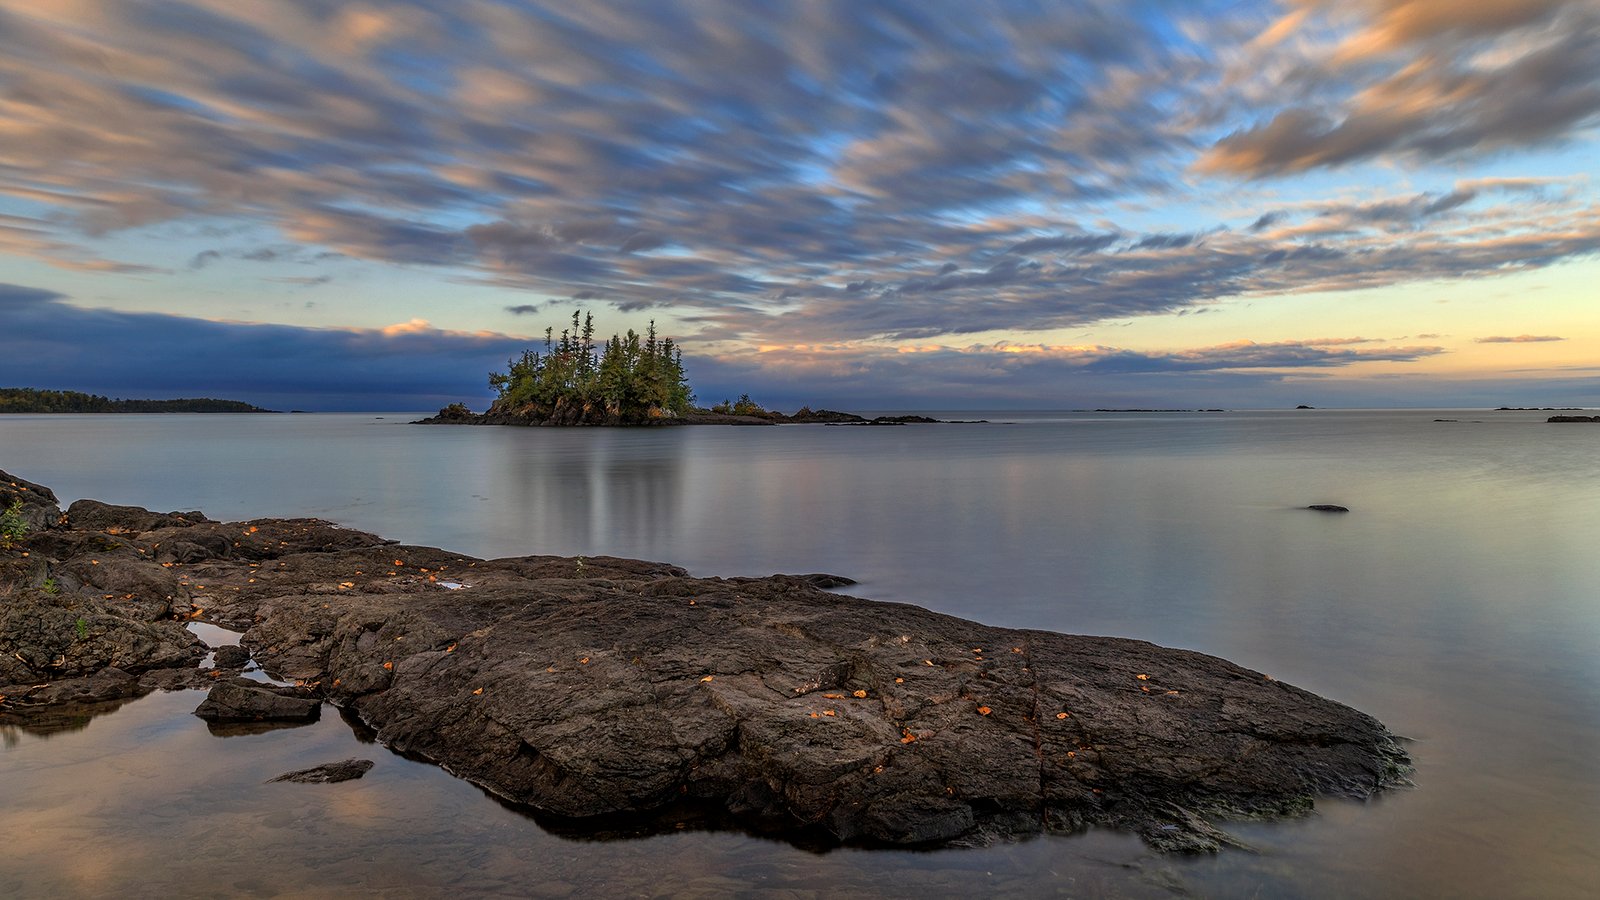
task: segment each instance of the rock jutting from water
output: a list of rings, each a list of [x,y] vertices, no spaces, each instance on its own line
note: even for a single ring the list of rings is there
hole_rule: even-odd
[[[1219,822],[1303,814],[1320,795],[1365,798],[1404,780],[1410,762],[1391,733],[1365,714],[1215,657],[1132,640],[991,627],[904,604],[874,602],[826,592],[838,577],[695,578],[673,565],[617,558],[532,556],[485,561],[435,548],[405,546],[315,519],[264,519],[232,524],[79,500],[63,516],[48,490],[0,473],[0,509],[20,497],[37,528],[0,555],[0,683],[0,717],[15,719],[63,700],[228,682],[194,668],[205,649],[179,623],[193,617],[244,631],[243,644],[264,669],[361,719],[387,747],[437,764],[568,829],[666,830],[691,818],[799,840],[877,845],[967,845],[1102,826],[1130,830],[1161,850],[1209,851],[1234,842]]]
[[[329,784],[358,779],[365,775],[375,764],[370,760],[352,758],[306,769],[285,773],[269,780],[270,783]]]

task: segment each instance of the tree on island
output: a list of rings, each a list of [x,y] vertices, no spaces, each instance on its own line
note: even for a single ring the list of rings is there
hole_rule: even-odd
[[[500,414],[560,424],[632,424],[682,416],[691,411],[694,398],[682,368],[682,354],[671,338],[658,337],[653,319],[643,337],[630,329],[623,335],[613,335],[597,353],[592,314],[574,311],[571,326],[557,336],[547,327],[543,351],[530,349],[509,360],[507,372],[490,372],[489,385],[498,393],[489,415]]]

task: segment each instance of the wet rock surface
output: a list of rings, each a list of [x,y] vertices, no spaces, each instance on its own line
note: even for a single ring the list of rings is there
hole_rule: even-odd
[[[1214,657],[1131,640],[995,628],[910,606],[857,599],[821,590],[848,580],[820,574],[698,579],[669,564],[606,557],[477,559],[434,548],[405,546],[314,519],[216,523],[180,515],[119,511],[107,531],[83,532],[60,520],[0,557],[0,642],[35,650],[0,682],[48,685],[78,701],[98,696],[94,678],[114,697],[159,687],[216,685],[207,703],[245,717],[243,728],[269,727],[262,710],[332,701],[395,751],[430,760],[573,831],[648,831],[691,816],[808,842],[907,845],[976,844],[1097,825],[1131,830],[1163,850],[1206,851],[1229,844],[1226,821],[1302,814],[1319,794],[1364,798],[1405,778],[1408,758],[1382,724],[1355,710]],[[192,669],[205,650],[179,623],[193,617],[244,631],[243,645],[266,671],[301,687],[275,688]],[[15,715],[20,702],[8,695],[0,716]],[[105,647],[143,647],[130,657]],[[36,585],[55,577],[56,596]]]

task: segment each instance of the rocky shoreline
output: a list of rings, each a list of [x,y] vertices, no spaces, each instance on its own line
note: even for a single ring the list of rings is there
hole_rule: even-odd
[[[0,559],[0,723],[38,722],[89,701],[116,701],[157,689],[208,686],[216,723],[271,718],[267,706],[303,717],[325,700],[358,719],[388,748],[434,762],[570,832],[599,834],[669,829],[690,817],[807,843],[912,846],[971,845],[1098,826],[1130,830],[1161,851],[1212,851],[1237,842],[1221,828],[1227,821],[1302,815],[1319,795],[1365,798],[1404,781],[1410,762],[1392,734],[1365,714],[1215,657],[1128,640],[991,627],[918,608],[829,593],[849,580],[825,575],[698,579],[669,564],[606,557],[477,559],[435,548],[408,546],[311,518],[217,523],[198,513],[160,513],[80,499],[63,512],[49,489],[0,472],[0,506],[25,524]],[[246,653],[213,654],[184,626],[199,620],[241,630],[249,658],[292,686],[276,687],[238,678]]]

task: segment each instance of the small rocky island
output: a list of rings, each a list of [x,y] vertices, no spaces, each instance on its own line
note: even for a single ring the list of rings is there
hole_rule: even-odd
[[[653,320],[642,336],[631,329],[597,344],[593,316],[574,311],[570,325],[557,336],[547,327],[543,350],[529,349],[508,361],[506,372],[490,372],[488,379],[497,396],[485,413],[475,413],[463,403],[454,403],[413,424],[559,426],[767,425],[810,424],[881,426],[934,423],[941,421],[920,415],[881,416],[870,419],[856,414],[804,407],[792,415],[766,410],[745,394],[736,401],[725,400],[708,408],[697,407],[684,370],[681,352],[671,338],[658,336]]]
[[[210,707],[228,722],[307,714],[305,700],[332,703],[363,722],[391,749],[428,760],[577,833],[638,833],[694,821],[805,841],[883,846],[969,845],[1100,826],[1133,831],[1161,851],[1213,851],[1236,842],[1222,829],[1227,821],[1303,815],[1320,795],[1366,798],[1405,779],[1410,762],[1390,731],[1365,714],[1215,657],[1132,640],[991,627],[912,606],[857,599],[827,591],[851,582],[827,574],[699,579],[670,564],[617,558],[533,556],[490,560],[395,542],[312,518],[216,522],[197,512],[162,513],[80,499],[63,512],[49,489],[0,472],[0,719],[23,724],[77,704],[175,688],[210,687]],[[184,625],[194,620],[241,630],[244,652],[211,654]],[[294,686],[275,687],[235,677],[248,658]]]

